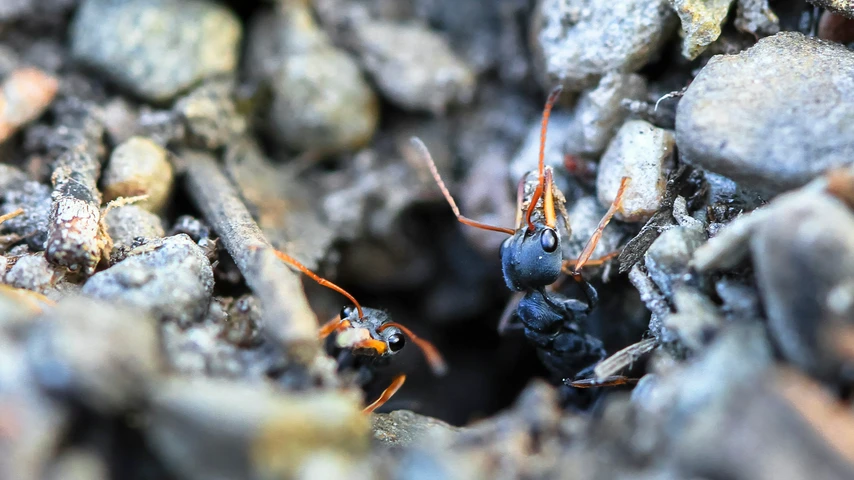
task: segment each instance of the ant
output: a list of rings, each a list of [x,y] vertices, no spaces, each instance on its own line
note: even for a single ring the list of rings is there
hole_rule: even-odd
[[[407,336],[421,349],[435,374],[442,375],[446,372],[447,368],[443,359],[436,348],[429,342],[420,338],[403,325],[392,321],[386,312],[371,308],[363,308],[353,296],[337,285],[317,275],[292,257],[283,252],[273,249],[276,257],[300,271],[322,286],[329,288],[347,297],[354,307],[345,306],[338,315],[327,322],[320,328],[319,337],[322,341],[335,332],[334,344],[338,355],[339,369],[352,368],[358,371],[357,380],[361,386],[371,380],[373,368],[388,364],[391,357],[401,351],[405,345]],[[384,404],[403,386],[406,376],[399,373],[382,393],[379,398],[363,409],[364,414],[372,412]]]
[[[477,228],[504,233],[511,236],[501,244],[499,253],[505,282],[509,289],[523,295],[516,308],[516,313],[526,337],[536,347],[539,357],[549,371],[568,385],[578,387],[619,385],[629,383],[630,379],[618,375],[594,382],[587,378],[597,363],[606,357],[603,341],[585,331],[582,321],[595,307],[599,297],[593,286],[582,278],[580,271],[584,265],[600,264],[615,256],[613,253],[599,259],[590,258],[605,228],[621,205],[623,196],[631,179],[623,177],[616,197],[575,262],[563,261],[557,225],[557,212],[561,214],[569,237],[571,229],[563,195],[554,184],[552,168],[544,165],[545,138],[550,113],[561,91],[560,85],[549,94],[542,117],[538,169],[527,174],[520,180],[517,191],[517,216],[515,229],[484,224],[463,216],[443,181],[427,148],[420,139],[413,137],[411,143],[417,153],[425,162],[459,222]],[[545,288],[557,281],[562,273],[569,273],[579,284],[586,300],[571,298]],[[584,379],[574,382],[569,379],[574,374],[574,379]]]

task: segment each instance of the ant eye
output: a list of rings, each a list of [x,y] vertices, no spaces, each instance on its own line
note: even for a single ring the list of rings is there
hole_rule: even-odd
[[[350,316],[353,312],[353,307],[349,306],[344,306],[346,307],[343,307],[340,313],[340,318],[343,320],[349,318]]]
[[[553,229],[549,228],[544,230],[541,234],[540,239],[541,246],[545,252],[550,253],[554,252],[557,248],[558,244],[558,237],[556,231]]]
[[[506,249],[508,243],[510,242],[511,238],[508,238],[508,239],[502,242],[499,249],[499,259],[503,259],[505,249]]]
[[[389,347],[392,352],[397,352],[401,350],[404,346],[406,342],[404,336],[399,333],[395,333],[388,337],[388,343]]]

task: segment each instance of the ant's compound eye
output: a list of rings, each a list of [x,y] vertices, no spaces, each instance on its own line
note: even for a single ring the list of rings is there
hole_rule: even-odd
[[[395,333],[388,337],[388,343],[389,347],[392,352],[397,352],[401,350],[404,346],[406,342],[404,336],[399,333]]]
[[[340,313],[340,316],[341,320],[348,319],[353,312],[353,307],[349,306],[344,306],[346,307],[343,307]]]
[[[511,241],[512,237],[511,237],[502,242],[499,249],[499,258],[503,260],[504,253],[507,246],[510,241]]]
[[[545,252],[550,253],[554,252],[557,248],[558,244],[558,238],[557,234],[555,230],[550,228],[544,229],[541,234],[540,239],[541,246]]]

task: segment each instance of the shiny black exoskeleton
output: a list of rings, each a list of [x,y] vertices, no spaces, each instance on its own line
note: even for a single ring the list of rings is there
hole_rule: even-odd
[[[584,319],[596,305],[599,297],[592,285],[581,279],[579,283],[586,299],[569,298],[561,294],[548,291],[546,287],[556,282],[561,273],[563,261],[560,245],[560,236],[554,228],[546,226],[541,215],[535,211],[532,216],[533,232],[523,226],[501,245],[500,254],[504,279],[509,289],[526,293],[517,306],[516,314],[527,338],[537,349],[539,357],[554,377],[561,379],[589,376],[593,366],[605,357],[606,353],[602,341],[585,331]]]

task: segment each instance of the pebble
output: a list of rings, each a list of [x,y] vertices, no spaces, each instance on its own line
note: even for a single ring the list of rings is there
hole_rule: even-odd
[[[233,82],[227,81],[216,81],[203,84],[176,102],[174,109],[184,120],[190,145],[211,150],[225,146],[229,141],[243,134],[247,128],[246,118],[238,114],[236,105],[232,98],[233,88]]]
[[[3,223],[3,229],[9,232],[14,233],[26,238],[26,243],[32,251],[43,251],[47,240],[48,225],[52,203],[50,187],[35,181],[24,181],[14,186],[10,185],[3,195],[4,202],[0,208],[0,214],[7,214],[23,208],[24,213],[8,220]]]
[[[806,37],[800,33],[784,32],[761,40],[753,47],[739,54],[713,57],[692,82],[677,107],[676,136],[679,151],[686,162],[727,176],[747,187],[777,192],[804,184],[827,169],[850,163],[854,155],[854,123],[849,121],[849,113],[854,106],[854,53],[840,45]]]
[[[734,24],[737,29],[746,32],[754,34],[754,36],[775,34],[780,31],[780,23],[779,19],[769,5],[769,0],[738,0],[738,5],[737,14]]]
[[[605,149],[629,113],[622,106],[623,100],[643,100],[647,92],[646,80],[641,75],[610,72],[603,76],[596,87],[585,91],[580,95],[573,114],[573,121],[566,135],[566,151],[571,154],[593,157],[598,157]]]
[[[594,86],[602,76],[612,71],[635,72],[652,60],[667,40],[676,25],[676,17],[666,0],[625,0],[613,3],[596,0],[540,0],[533,16],[531,34],[533,54],[543,85],[549,88],[558,82],[570,91],[579,91]]]
[[[235,72],[242,32],[239,20],[232,12],[214,2],[203,0],[186,0],[178,2],[170,0],[82,0],[71,27],[71,51],[77,60],[100,71],[122,87],[147,100],[155,102],[166,102],[205,78]]]
[[[346,458],[365,454],[369,445],[370,418],[361,412],[360,395],[352,392],[319,391],[309,394],[287,394],[268,388],[263,384],[251,386],[218,380],[176,379],[161,383],[153,398],[151,412],[145,433],[151,447],[172,472],[185,479],[224,480],[238,478],[294,478],[302,465],[317,455],[333,455]]]
[[[431,112],[438,115],[444,113],[451,104],[467,104],[473,99],[476,83],[475,73],[451,48],[445,39],[427,28],[417,24],[401,24],[377,21],[366,21],[354,26],[355,48],[364,69],[369,73],[384,97],[404,109]]]
[[[147,387],[158,374],[160,367],[160,347],[154,320],[137,310],[128,309],[81,297],[71,297],[64,300],[44,318],[28,340],[28,362],[38,384],[48,392],[58,395],[69,395],[102,414],[116,413],[137,405],[146,395]]]
[[[15,263],[5,274],[3,281],[10,286],[24,289],[42,294],[53,300],[57,300],[70,293],[79,291],[79,285],[65,281],[65,273],[63,269],[54,266],[48,262],[42,253],[29,254],[18,257]]]
[[[670,0],[672,6],[679,16],[682,23],[682,31],[684,38],[682,52],[683,56],[689,59],[694,59],[698,56],[713,42],[720,36],[722,26],[727,17],[732,0]]]
[[[106,221],[108,233],[113,240],[115,249],[132,249],[135,243],[144,243],[151,240],[161,238],[165,236],[162,220],[159,216],[136,205],[126,205],[109,210],[106,216]]]
[[[854,215],[837,199],[823,194],[788,196],[774,202],[774,216],[761,224],[751,238],[750,244],[757,281],[768,318],[768,327],[785,358],[808,373],[824,378],[835,375],[839,365],[834,362],[832,339],[834,326],[850,325],[854,314],[854,301],[834,302],[834,294],[850,297],[852,292],[844,290],[854,279]]]
[[[54,77],[36,68],[24,67],[15,70],[8,75],[0,86],[0,145],[10,138],[20,127],[37,118],[44,112],[53,100],[59,87],[59,81]]]
[[[809,2],[818,7],[824,8],[830,11],[837,13],[846,17],[854,19],[854,4],[849,0],[808,0]]]
[[[626,189],[622,205],[614,215],[617,219],[629,222],[639,222],[648,220],[659,208],[664,197],[668,171],[672,164],[675,144],[674,136],[670,131],[658,128],[642,120],[632,120],[623,124],[601,158],[596,183],[599,201],[604,206],[609,207],[614,199],[624,176],[630,177],[631,181]]]
[[[276,13],[261,13],[251,24],[246,62],[249,75],[254,78],[270,82],[273,98],[269,114],[272,139],[281,144],[296,150],[308,150],[332,153],[353,150],[365,145],[371,140],[379,120],[378,99],[355,62],[349,55],[334,46],[328,36],[318,27],[308,7],[300,2],[285,2]]]
[[[681,281],[681,277],[688,272],[690,261],[695,250],[706,241],[705,232],[701,229],[688,228],[680,226],[674,226],[664,231],[652,244],[645,254],[645,264],[649,276],[664,295],[668,298],[672,298],[675,286]]]
[[[148,194],[148,198],[134,203],[139,207],[155,212],[162,210],[168,200],[173,186],[174,178],[173,169],[166,150],[148,138],[140,137],[132,137],[114,149],[102,178],[104,201],[108,202],[121,197],[130,197]]]
[[[203,249],[183,233],[151,242],[132,250],[126,259],[92,276],[83,286],[82,293],[87,296],[108,300],[149,311],[157,318],[164,321],[175,321],[184,327],[203,318],[208,309],[213,289],[213,272]]]
[[[528,132],[510,164],[511,181],[515,186],[523,176],[537,168],[540,142],[541,122],[539,118],[531,121]],[[550,117],[545,147],[545,165],[556,168],[562,168],[564,157],[563,144],[565,136],[572,124],[573,119],[571,114],[561,111],[553,111]]]

